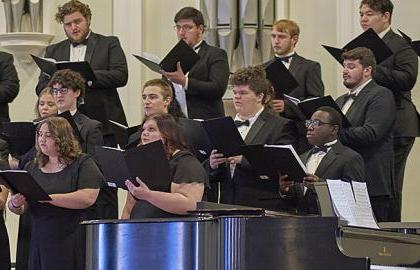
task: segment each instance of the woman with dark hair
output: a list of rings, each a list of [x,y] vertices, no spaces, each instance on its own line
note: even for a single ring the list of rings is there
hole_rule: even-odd
[[[29,269],[85,269],[84,264],[85,249],[84,232],[79,223],[94,216],[94,211],[90,208],[95,202],[104,179],[94,161],[90,156],[81,153],[79,142],[74,136],[72,127],[63,117],[50,117],[40,122],[37,128],[36,143],[37,154],[35,160],[25,165],[26,169],[43,189],[49,194],[52,200],[43,202],[26,201],[25,195],[14,193],[8,203],[8,207],[14,214],[22,215],[28,208],[31,221],[31,238],[29,260]]]
[[[150,190],[144,182],[137,178],[138,188],[131,181],[127,180],[126,184],[129,191],[121,218],[123,219],[173,217],[179,215],[186,215],[188,211],[196,209],[196,203],[202,200],[206,178],[206,173],[200,162],[187,150],[178,125],[172,116],[168,114],[153,114],[146,117],[141,135],[141,144],[147,144],[158,140],[162,140],[168,158],[171,171],[171,181],[170,192],[163,192]]]

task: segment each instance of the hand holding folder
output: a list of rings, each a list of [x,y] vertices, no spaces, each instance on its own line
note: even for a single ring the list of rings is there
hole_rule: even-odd
[[[225,156],[223,157],[228,157],[237,156],[241,154],[240,147],[244,142],[242,138],[231,117],[221,117],[219,118],[211,119],[202,121],[202,125],[207,134],[212,147],[210,148],[217,150]]]
[[[106,180],[109,186],[127,189],[124,181],[129,180],[137,186],[136,176],[140,179],[152,190],[168,192],[170,187],[170,172],[168,160],[161,141],[157,141],[124,151],[124,150],[108,147],[101,146],[103,147],[96,146],[95,155],[96,159],[99,163]]]
[[[13,193],[20,193],[25,196],[27,201],[51,201],[52,199],[36,181],[27,171],[19,170],[5,170],[0,172],[0,183],[6,186],[11,189]]]
[[[161,62],[158,56],[148,53],[141,53],[141,55],[132,55],[144,64],[151,70],[158,73],[167,72],[173,72],[177,70],[177,63],[180,62],[183,72],[186,73],[190,70],[199,59],[199,55],[190,47],[181,39],[171,50],[164,58]]]
[[[278,181],[280,175],[286,175],[287,173],[289,179],[296,182],[303,182],[303,178],[307,176],[307,169],[297,154],[292,145],[241,145],[241,151],[251,165],[258,174],[261,179],[269,179]]]

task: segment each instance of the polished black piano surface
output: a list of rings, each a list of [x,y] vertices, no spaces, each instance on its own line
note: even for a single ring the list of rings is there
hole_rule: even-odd
[[[216,215],[211,215],[208,211],[200,216],[192,218],[141,220],[126,220],[95,221],[83,222],[87,230],[87,269],[212,269],[296,269],[300,270],[333,269],[348,270],[369,269],[369,259],[364,257],[356,258],[344,255],[337,244],[336,236],[339,231],[336,218],[315,216],[307,217],[294,216],[279,214],[263,214],[259,211],[253,213],[248,210],[245,215],[238,211],[224,214],[219,211]]]

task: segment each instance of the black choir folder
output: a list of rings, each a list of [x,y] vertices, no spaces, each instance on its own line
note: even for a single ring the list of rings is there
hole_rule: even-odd
[[[351,125],[349,121],[332,97],[330,95],[321,97],[315,97],[311,98],[301,101],[298,99],[284,94],[286,100],[295,105],[293,110],[299,112],[299,115],[303,115],[306,119],[310,119],[313,113],[319,108],[325,106],[331,107],[341,114],[343,120],[342,121],[343,127],[350,127]]]
[[[19,170],[5,170],[0,172],[0,183],[1,183],[9,188],[15,193],[20,193],[24,195],[28,201],[48,201],[52,200],[51,198],[42,188],[36,181],[27,171]]]
[[[212,149],[216,149],[226,157],[241,155],[240,146],[244,144],[243,140],[231,117],[221,117],[219,118],[211,119],[202,121],[202,125],[208,136]]]
[[[9,152],[12,156],[19,156],[24,154],[32,148],[35,144],[35,140],[36,124],[32,122],[3,122],[1,124],[2,128],[1,132],[4,139],[8,142]]]
[[[133,141],[129,146],[129,139],[131,135],[139,131],[141,126],[142,125],[131,126],[133,127],[128,127],[112,120],[107,120],[112,124],[112,128],[114,132],[115,139],[120,148],[125,149],[131,148],[136,146],[139,142],[140,141]]]
[[[279,180],[279,175],[287,175],[290,180],[298,182],[302,182],[306,174],[307,170],[305,166],[294,149],[292,145],[241,145],[241,151],[250,164],[257,172],[261,179]]]
[[[202,162],[209,158],[212,148],[212,146],[207,134],[202,125],[202,120],[197,120],[185,118],[179,118],[178,122],[180,126],[184,136],[189,149],[194,155],[198,159]]]
[[[400,30],[398,30],[399,32],[402,36],[410,45],[416,53],[419,57],[420,55],[420,40],[414,41],[407,35]]]
[[[163,71],[170,72],[176,71],[177,67],[177,62],[180,62],[183,72],[186,73],[190,70],[199,59],[200,58],[198,54],[181,39],[171,50],[165,57],[162,61],[156,56],[152,54],[146,53],[141,53],[141,55],[132,55],[135,57],[153,71],[160,73]]]
[[[140,178],[151,190],[163,191],[168,192],[170,187],[170,172],[168,160],[161,141],[158,141],[143,145],[123,151],[125,150],[101,146],[103,147],[96,146],[95,155],[96,158],[99,163],[106,180],[109,186],[127,189],[125,182],[127,180],[131,180],[137,187],[138,185],[136,177]]]
[[[283,97],[283,93],[289,93],[293,90],[299,85],[295,78],[280,60],[275,60],[265,68],[266,73],[266,77],[271,83],[275,91],[276,97],[277,99]]]
[[[70,69],[81,74],[86,81],[86,82],[91,81],[95,81],[96,77],[89,63],[86,61],[71,62],[69,61],[55,61],[54,59],[38,57],[31,54],[34,61],[43,73],[47,74],[47,75],[51,76],[58,70],[66,69]]]
[[[379,64],[393,54],[391,50],[379,36],[375,33],[373,29],[369,28],[369,29],[365,31],[347,44],[342,49],[329,46],[325,45],[321,45],[342,65],[342,54],[347,51],[351,50],[357,47],[365,47],[371,49],[374,55],[375,55],[376,63]]]

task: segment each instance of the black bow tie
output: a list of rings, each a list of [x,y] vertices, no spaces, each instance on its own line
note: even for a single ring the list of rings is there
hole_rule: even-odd
[[[237,128],[239,128],[241,126],[249,126],[250,124],[249,120],[242,121],[238,120],[235,120],[234,123]]]
[[[357,96],[356,93],[350,93],[350,92],[346,94],[346,99],[352,98],[353,100],[356,99]]]
[[[293,54],[288,56],[282,57],[276,57],[278,56],[274,57],[277,59],[275,60],[281,61],[287,63],[289,63],[291,58],[295,55]]]
[[[316,154],[320,152],[327,153],[328,149],[332,146],[322,145],[324,146],[316,146],[311,149],[311,154]]]
[[[81,45],[87,45],[87,41],[89,40],[85,39],[79,42],[74,41],[70,41],[73,47],[75,47]]]

